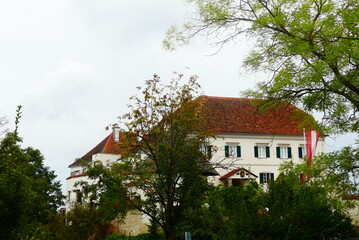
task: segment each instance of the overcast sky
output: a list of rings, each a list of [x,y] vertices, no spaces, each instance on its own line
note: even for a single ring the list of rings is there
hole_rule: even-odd
[[[250,41],[244,39],[236,44],[228,45],[217,54],[212,56],[215,51],[206,44],[204,39],[196,39],[190,46],[181,48],[173,52],[167,52],[160,47],[166,30],[173,24],[182,24],[190,12],[181,0],[31,0],[0,0],[0,116],[6,116],[10,122],[7,126],[12,130],[17,105],[23,105],[22,116],[19,132],[24,141],[23,145],[40,149],[45,157],[45,164],[55,171],[64,186],[69,175],[68,165],[91,149],[110,133],[105,131],[106,125],[117,121],[117,116],[124,114],[127,110],[128,98],[136,92],[136,86],[140,86],[156,72],[164,81],[170,79],[174,70],[188,77],[194,74],[198,76],[204,94],[214,96],[238,97],[240,91],[254,86],[256,81],[265,76],[248,74],[241,67],[241,62],[250,47]],[[329,142],[329,149],[350,141],[351,137],[336,143]]]

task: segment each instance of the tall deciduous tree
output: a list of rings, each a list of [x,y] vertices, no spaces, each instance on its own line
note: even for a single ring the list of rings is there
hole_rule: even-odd
[[[305,110],[316,110],[324,113],[324,121],[330,128],[341,132],[352,131],[359,132],[359,121],[358,117],[359,107],[359,7],[357,0],[305,0],[301,1],[289,0],[206,0],[186,0],[196,8],[195,19],[191,22],[187,23],[180,29],[173,27],[169,29],[164,44],[169,50],[179,44],[184,44],[195,35],[204,34],[215,43],[222,45],[242,34],[252,37],[256,40],[256,45],[244,63],[249,69],[271,71],[273,77],[268,81],[264,81],[258,84],[257,90],[247,92],[250,96],[263,97],[270,99],[283,99],[293,103],[301,103]]]
[[[129,106],[130,111],[121,118],[125,123],[127,133],[120,146],[124,149],[120,162],[105,166],[97,162],[87,171],[90,178],[98,180],[95,190],[101,194],[100,207],[104,209],[113,209],[115,213],[125,213],[121,209],[136,209],[147,215],[153,224],[159,226],[164,232],[168,240],[175,239],[175,235],[180,229],[180,223],[184,220],[189,209],[199,206],[199,202],[208,186],[206,179],[201,176],[205,172],[201,166],[206,165],[207,161],[206,147],[206,138],[210,134],[203,130],[205,120],[199,111],[201,107],[200,102],[196,100],[199,88],[195,77],[191,77],[186,84],[180,85],[180,80],[184,77],[180,75],[167,85],[162,83],[156,74],[152,79],[147,80],[144,88],[139,87],[140,95],[132,97],[133,104]]]
[[[43,157],[39,151],[30,147],[26,148],[21,148],[20,144],[21,140],[18,136],[18,126],[16,123],[16,130],[7,134],[0,144],[0,239],[19,239],[29,237],[37,231],[42,231],[44,225],[50,222],[62,203],[63,196],[61,192],[60,183],[55,180],[56,176],[53,171],[43,165]],[[15,122],[18,123],[20,116],[20,108]]]

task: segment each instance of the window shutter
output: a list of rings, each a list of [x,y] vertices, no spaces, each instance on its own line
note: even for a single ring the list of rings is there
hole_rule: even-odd
[[[266,146],[266,157],[269,158],[270,158],[270,150],[269,146]]]
[[[271,179],[270,177],[271,181],[274,181],[274,173],[270,173],[270,174]]]
[[[208,158],[211,158],[212,154],[212,146],[207,146],[207,154]]]
[[[237,146],[237,157],[241,157],[241,146]]]
[[[263,173],[260,173],[260,184],[263,184],[263,180],[264,176],[263,178]]]
[[[229,146],[225,146],[225,157],[229,157]]]
[[[280,155],[280,147],[276,147],[276,152],[277,158],[278,158],[282,157]]]
[[[302,147],[298,147],[299,158],[303,158],[303,148]]]
[[[258,157],[258,146],[254,146],[254,155],[257,159]]]
[[[292,154],[291,147],[288,147],[287,151],[288,149],[288,158],[292,158]]]

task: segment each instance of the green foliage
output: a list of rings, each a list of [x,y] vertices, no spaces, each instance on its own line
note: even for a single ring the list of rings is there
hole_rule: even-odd
[[[67,223],[66,231],[67,239],[80,240],[86,240],[92,235],[99,232],[100,228],[103,224],[103,217],[101,213],[98,209],[86,204],[81,205],[76,205],[71,211],[67,213],[66,219]]]
[[[291,172],[288,176],[280,175],[275,181],[270,184],[268,193],[265,195],[264,202],[269,209],[267,219],[267,223],[269,223],[268,234],[272,237],[268,239],[326,239],[341,238],[352,236],[354,233],[350,218],[340,209],[335,208],[328,199],[328,193],[325,188],[315,185],[309,185],[301,183]]]
[[[160,240],[165,239],[164,236],[165,235],[158,235],[157,238],[153,238],[151,235],[152,234],[144,233],[146,234],[141,234],[134,236],[128,236],[121,234],[117,234],[109,236],[111,237],[106,238],[106,240]]]
[[[211,191],[208,192],[208,196],[204,201],[201,207],[192,210],[190,217],[192,217],[186,224],[186,231],[192,232],[195,239],[234,239],[253,239],[253,234],[258,232],[258,236],[261,236],[261,221],[262,217],[258,215],[258,210],[263,208],[261,199],[263,194],[264,194],[256,182],[251,182],[245,188],[235,187],[216,187]]]
[[[335,207],[328,198],[328,193],[325,188],[315,185],[309,185],[300,183],[299,179],[292,171],[286,175],[282,174],[274,181],[269,184],[268,191],[265,192],[260,189],[257,183],[253,182],[244,187],[217,187],[208,193],[208,197],[204,201],[202,206],[193,212],[191,221],[187,223],[187,231],[192,231],[195,239],[254,239],[258,239],[279,240],[286,239],[297,240],[316,239],[320,240],[327,239],[342,239],[346,237],[351,237],[356,235],[351,224],[351,220],[342,209]]]
[[[26,148],[21,148],[19,144],[21,140],[16,133],[10,132],[6,136],[0,143],[0,239],[29,239],[44,234],[43,226],[52,221],[53,217],[56,213],[58,207],[62,205],[63,196],[61,192],[60,183],[55,180],[56,176],[53,171],[43,165],[43,157],[39,151],[30,147]],[[17,119],[17,126],[20,113],[19,108]]]
[[[71,234],[69,234],[69,229],[67,224],[66,223],[66,217],[64,213],[58,213],[53,216],[53,217],[51,221],[47,224],[43,226],[43,228],[47,234],[45,239],[48,240],[63,240],[72,239]]]
[[[244,34],[255,39],[257,43],[243,64],[250,70],[268,71],[273,74],[271,80],[260,82],[255,91],[246,91],[246,95],[274,100],[281,99],[295,104],[299,104],[307,111],[319,111],[324,113],[323,122],[328,128],[327,130],[342,132],[353,131],[357,132],[359,128],[358,114],[359,110],[359,29],[357,24],[359,20],[359,6],[356,0],[345,0],[341,1],[329,0],[306,0],[302,1],[284,0],[273,0],[269,1],[251,0],[228,1],[224,0],[187,0],[195,7],[196,11],[193,20],[182,28],[172,29],[168,33],[164,46],[171,50],[178,44],[185,44],[196,35],[203,34],[221,46],[231,40],[236,40],[239,35]]]
[[[358,144],[353,146],[344,147],[343,149],[319,156],[316,160],[318,167],[322,167],[325,166],[328,174],[326,176],[331,178],[331,183],[341,190],[341,195],[359,195],[358,183],[357,181],[359,173],[359,151]]]
[[[109,209],[108,220],[117,216],[124,216],[128,209],[136,209],[150,217],[153,225],[161,228],[165,234],[167,239],[174,239],[174,235],[179,229],[180,224],[186,217],[186,211],[198,205],[208,186],[206,179],[202,177],[204,170],[200,167],[207,163],[208,157],[205,153],[201,151],[201,147],[206,147],[206,138],[213,135],[204,130],[203,131],[205,120],[200,111],[201,107],[197,98],[199,87],[195,77],[190,78],[187,84],[179,85],[183,76],[179,75],[168,84],[163,84],[158,76],[154,75],[153,79],[147,80],[144,88],[138,87],[142,95],[132,97],[133,104],[129,105],[130,111],[122,117],[126,130],[126,135],[120,142],[119,146],[122,151],[121,161],[106,166],[99,162],[95,162],[88,170],[88,178],[98,180],[96,185],[86,186],[86,190],[97,196],[98,202],[93,201],[102,209]]]
[[[59,240],[66,240],[70,239],[77,240],[83,240],[94,239],[99,240],[104,239],[108,236],[108,232],[110,225],[103,224],[103,213],[99,209],[92,206],[88,204],[75,204],[70,211],[65,214],[61,213],[58,214],[53,217],[52,221],[42,227],[45,238],[36,238],[34,239]]]
[[[18,130],[21,116],[22,112],[21,111],[22,106],[20,105],[19,105],[17,110],[16,111],[15,123],[15,127],[14,134],[17,135],[18,135]]]
[[[354,205],[349,201],[342,201],[342,197],[358,194],[358,185],[357,181],[359,172],[358,167],[359,155],[359,150],[357,144],[353,147],[346,147],[340,150],[317,156],[313,159],[312,167],[308,167],[306,163],[299,164],[295,164],[292,162],[287,162],[281,166],[281,170],[287,173],[294,172],[294,176],[298,176],[302,173],[305,172],[310,179],[311,185],[325,188],[328,194],[327,199],[334,207],[342,209],[346,209]],[[297,181],[296,177],[293,181]]]

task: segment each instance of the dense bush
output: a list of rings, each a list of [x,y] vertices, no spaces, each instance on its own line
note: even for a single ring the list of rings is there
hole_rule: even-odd
[[[263,191],[255,181],[244,187],[216,187],[209,193],[202,206],[190,212],[191,220],[183,224],[182,228],[193,233],[193,239],[210,240],[222,239],[231,240],[243,239],[294,240],[310,240],[341,239],[356,235],[350,219],[343,210],[335,208],[328,199],[328,195],[325,189],[317,186],[312,186],[300,183],[297,178],[287,175],[281,175],[277,180],[269,184],[267,192]]]
[[[105,239],[107,240],[160,240],[165,239],[164,235],[162,234],[158,235],[155,239],[153,235],[149,233],[144,233],[146,234],[141,234],[134,236],[127,236],[123,234],[118,234],[112,235],[109,237]]]

